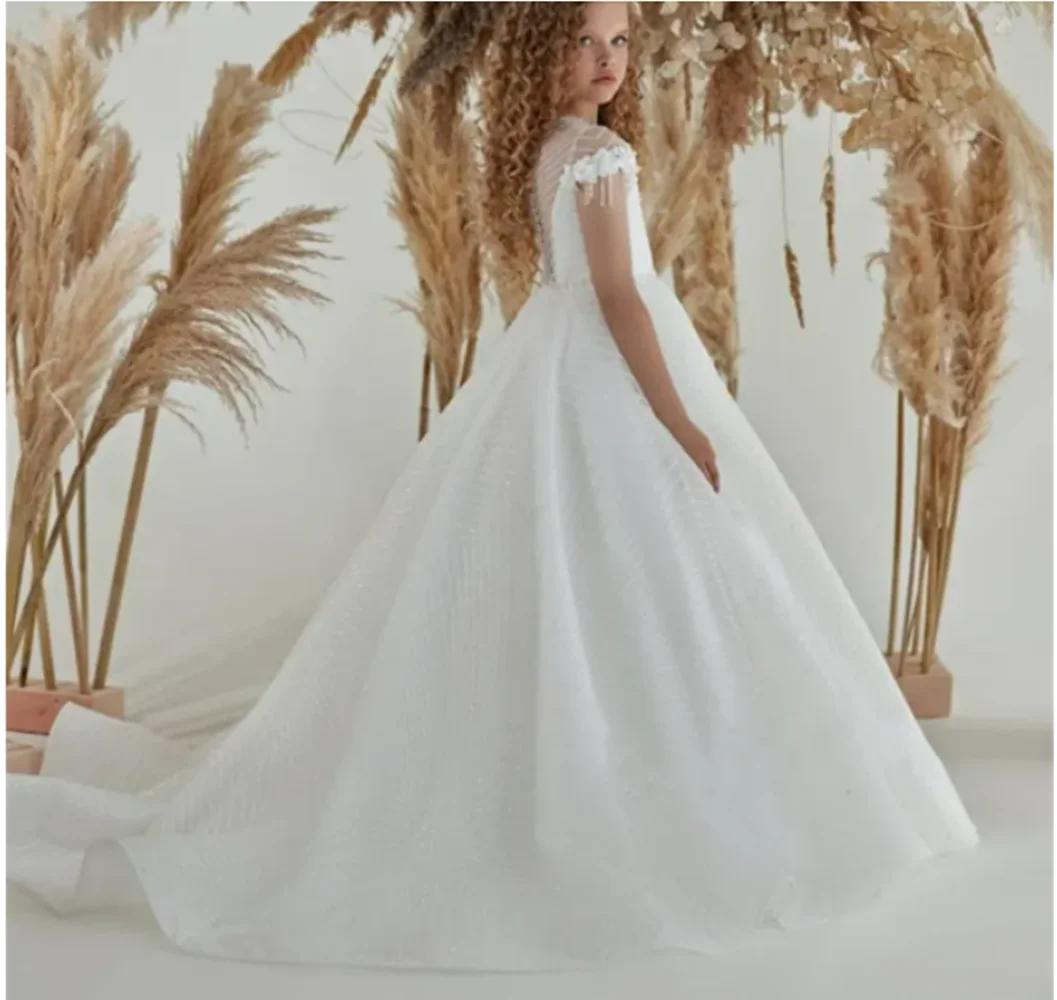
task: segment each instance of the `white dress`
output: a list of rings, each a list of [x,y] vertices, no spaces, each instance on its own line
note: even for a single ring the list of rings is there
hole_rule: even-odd
[[[601,127],[563,117],[546,143],[535,191],[545,250],[545,279],[419,447],[271,686],[238,726],[189,756],[139,727],[69,705],[58,718],[41,775],[8,777],[8,877],[59,912],[146,903],[169,940],[187,951],[259,961],[491,969],[552,969],[665,948],[718,953],[857,909],[926,859],[973,847],[979,837],[948,775],[911,714],[872,636],[788,486],[715,369],[678,300],[654,270],[629,146]],[[603,320],[589,280],[573,187],[624,172],[635,275],[685,406],[714,442],[723,476],[719,495],[651,411]]]

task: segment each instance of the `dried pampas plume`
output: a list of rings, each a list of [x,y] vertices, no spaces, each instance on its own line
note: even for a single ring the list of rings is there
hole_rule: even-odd
[[[799,265],[798,260],[789,242],[784,245],[784,259],[790,293],[795,307],[798,322],[801,328],[805,328],[805,321]]]
[[[1032,122],[1006,88],[996,79],[992,79],[989,94],[978,108],[980,125],[1001,135],[1011,183],[1016,202],[1020,205],[1022,218],[1037,252],[1041,255],[1052,274],[1053,266],[1053,238],[1054,182],[1053,152],[1041,130]]]
[[[33,585],[15,622],[9,595],[8,614],[9,663],[37,617],[47,565],[56,548],[92,457],[108,433],[129,413],[145,411],[112,587],[105,617],[94,686],[105,686],[123,587],[159,410],[164,406],[192,426],[177,403],[166,396],[171,382],[191,382],[212,391],[243,426],[259,405],[258,384],[270,384],[256,338],[268,344],[273,336],[298,339],[278,310],[283,299],[320,304],[328,300],[305,283],[311,262],[323,257],[321,225],[334,218],[334,211],[314,208],[293,209],[243,235],[232,235],[239,194],[251,173],[269,157],[252,146],[268,119],[273,90],[260,84],[249,66],[224,66],[219,73],[206,121],[191,141],[182,175],[179,225],[173,242],[168,272],[155,282],[157,298],[113,367],[101,360],[113,343],[112,333],[96,337],[96,353],[78,351],[80,369],[70,374],[63,402],[69,435],[83,419],[89,376],[111,368],[87,430],[80,435],[80,454],[46,543],[35,549]],[[125,291],[134,284],[129,276],[144,258],[146,240],[111,236],[83,265],[69,294],[52,298],[46,330],[76,323],[85,331],[115,328],[103,321],[117,313]],[[8,564],[9,582],[24,560],[24,545]],[[23,476],[22,495],[41,480],[41,476]],[[55,362],[49,368],[58,376],[64,368]],[[97,163],[98,148],[87,154]],[[57,239],[64,252],[69,240]]]
[[[955,409],[959,390],[947,363],[953,339],[954,326],[943,293],[941,266],[933,238],[932,205],[921,177],[929,170],[931,157],[921,151],[917,156],[896,157],[889,166],[887,188],[878,200],[887,212],[890,232],[890,248],[881,256],[885,269],[886,321],[873,366],[881,377],[904,392],[909,403],[921,417],[934,416],[955,427],[960,423]]]
[[[830,154],[825,161],[824,175],[821,200],[825,208],[827,247],[829,263],[832,272],[836,270],[837,262],[836,237],[835,238],[836,200],[835,165],[834,157]]]
[[[425,85],[436,81],[439,76],[459,66],[468,66],[480,53],[483,43],[487,41],[509,4],[501,2],[445,3],[444,9],[428,20],[424,27],[428,28],[422,46],[401,77],[398,87],[398,95],[402,97]]]
[[[1005,372],[999,372],[999,359],[1005,342],[1010,300],[1010,272],[1015,245],[1016,227],[1008,146],[999,123],[992,120],[974,141],[965,186],[961,238],[961,273],[958,288],[963,325],[954,345],[954,372],[962,391],[960,413],[966,418],[967,452],[972,453],[986,433],[995,386]]]
[[[380,95],[382,86],[395,61],[397,50],[395,44],[377,66],[360,101],[336,155],[334,160],[339,160],[358,135],[367,117]]]
[[[329,26],[324,18],[316,17],[310,19],[280,45],[259,72],[258,77],[263,84],[278,87],[288,86],[309,61]]]
[[[140,26],[163,9],[168,13],[168,23],[172,23],[176,16],[187,11],[191,6],[191,2],[181,2],[89,2],[80,16],[85,26],[87,42],[90,50],[97,57],[108,58],[122,46],[126,33],[134,39]],[[235,5],[248,12],[248,5],[242,1]],[[205,3],[206,8],[213,3]]]
[[[428,370],[436,387],[438,409],[444,410],[469,376],[482,314],[482,287],[479,177],[474,156],[475,137],[471,125],[458,114],[436,106],[448,98],[441,87],[413,93],[392,106],[395,146],[381,146],[390,163],[394,186],[389,202],[390,211],[403,227],[419,280],[418,298],[396,303],[414,315],[427,335]],[[436,142],[435,122],[440,113],[450,122],[446,143]],[[423,413],[419,430],[423,436],[428,426],[428,413]],[[428,384],[422,388],[428,402]]]
[[[275,308],[278,300],[304,301],[319,305],[328,299],[305,285],[299,276],[310,262],[324,256],[318,245],[327,242],[318,227],[334,218],[334,210],[294,209],[244,235],[232,237],[232,225],[239,203],[236,197],[254,170],[271,157],[251,145],[270,117],[269,103],[275,91],[260,84],[248,66],[224,66],[218,74],[212,102],[203,126],[191,139],[182,183],[180,224],[173,245],[169,271],[161,283],[157,301],[113,373],[96,415],[92,437],[102,436],[129,412],[159,404],[169,381],[194,382],[214,391],[245,429],[247,415],[256,413],[258,398],[255,382],[269,383],[259,351],[243,330],[248,326],[268,343],[269,334],[298,339]]]

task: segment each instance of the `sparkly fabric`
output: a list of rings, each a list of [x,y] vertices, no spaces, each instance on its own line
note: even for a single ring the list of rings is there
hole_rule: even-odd
[[[60,713],[40,777],[8,776],[8,877],[60,912],[147,902],[170,941],[187,951],[262,961],[492,969],[551,969],[662,948],[718,952],[834,917],[860,905],[939,854],[971,848],[978,834],[947,774],[913,717],[863,620],[794,496],[708,358],[678,300],[639,256],[648,243],[634,183],[627,197],[638,284],[686,407],[714,441],[724,476],[719,495],[654,416],[612,339],[589,283],[569,187],[630,168],[627,154],[594,151],[588,164],[557,163],[549,227],[551,273],[423,441],[268,691],[238,727],[189,757],[136,726],[69,705]]]

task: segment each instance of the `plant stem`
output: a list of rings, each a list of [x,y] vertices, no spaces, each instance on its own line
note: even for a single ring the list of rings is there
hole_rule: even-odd
[[[104,690],[113,652],[117,623],[124,591],[134,538],[140,510],[159,413],[159,407],[155,405],[146,409],[144,413],[139,442],[107,604],[93,684],[96,690]]]
[[[475,358],[478,336],[475,330],[467,339],[464,352],[462,369],[459,382],[460,387],[466,384],[472,373]]]
[[[93,442],[90,438],[90,443],[86,445],[84,456],[75,467],[58,513],[58,521],[48,536],[42,555],[40,572],[35,572],[24,606],[14,623],[8,649],[8,660],[9,664],[16,654],[16,648],[35,618],[37,607],[42,600],[44,584],[43,573],[49,562],[60,539],[62,522],[68,515],[75,496],[75,491],[84,477],[86,467],[98,443],[98,438]],[[12,597],[9,593],[9,604]]]
[[[964,463],[967,445],[967,435],[964,428],[960,428],[956,434],[953,443],[954,459],[951,494],[943,537],[944,541],[939,566],[939,581],[936,614],[936,626],[933,637],[934,646],[945,599],[955,530],[963,480]]]
[[[941,510],[942,493],[940,481],[939,457],[941,446],[940,436],[935,433],[936,420],[933,416],[931,423],[929,450],[930,466],[930,478],[929,503],[931,510],[928,551],[928,594],[926,602],[924,647],[922,658],[922,672],[927,673],[930,668],[936,623],[935,615],[938,579],[938,566],[939,526]]]
[[[79,675],[85,693],[88,693],[89,679],[90,606],[89,601],[89,590],[88,509],[88,485],[87,470],[78,490],[78,554],[79,558],[81,610],[80,616],[82,629],[81,638],[82,642],[83,676]],[[78,439],[78,457],[83,459],[83,442]]]
[[[24,686],[27,681],[31,651],[32,624],[37,624],[39,629],[42,672],[44,676],[45,686],[48,690],[56,690],[53,649],[51,641],[49,620],[46,601],[42,593],[30,625],[19,684]],[[48,503],[44,512],[44,517],[32,541],[32,558],[35,576],[44,577],[43,557],[47,527]]]
[[[895,505],[892,574],[890,589],[890,600],[886,655],[890,657],[894,654],[895,637],[897,622],[899,590],[899,578],[901,566],[903,521],[904,484],[905,418],[905,394],[900,390],[898,394],[897,411],[897,444]]]
[[[418,437],[419,441],[423,439],[428,431],[430,416],[429,400],[430,392],[432,360],[429,349],[427,344],[424,354],[421,392],[420,399]]]
[[[88,668],[80,611],[74,567],[73,552],[67,525],[64,519],[60,537],[66,592],[80,693],[89,694],[88,681]],[[61,472],[57,471],[54,478],[55,493],[57,506],[61,509],[64,490]]]
[[[898,676],[903,676],[913,623],[911,610],[914,603],[915,568],[918,560],[919,527],[922,501],[923,479],[922,475],[924,422],[919,413],[917,434],[914,511],[911,533],[911,550],[908,569],[907,594],[904,615],[904,629],[897,672]]]

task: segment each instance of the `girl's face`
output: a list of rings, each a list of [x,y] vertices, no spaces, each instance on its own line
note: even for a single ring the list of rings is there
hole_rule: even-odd
[[[623,82],[628,69],[628,46],[629,42],[627,4],[614,2],[591,2],[586,4],[586,20],[577,35],[570,84],[571,92],[567,96],[571,103],[607,104],[611,101]]]

